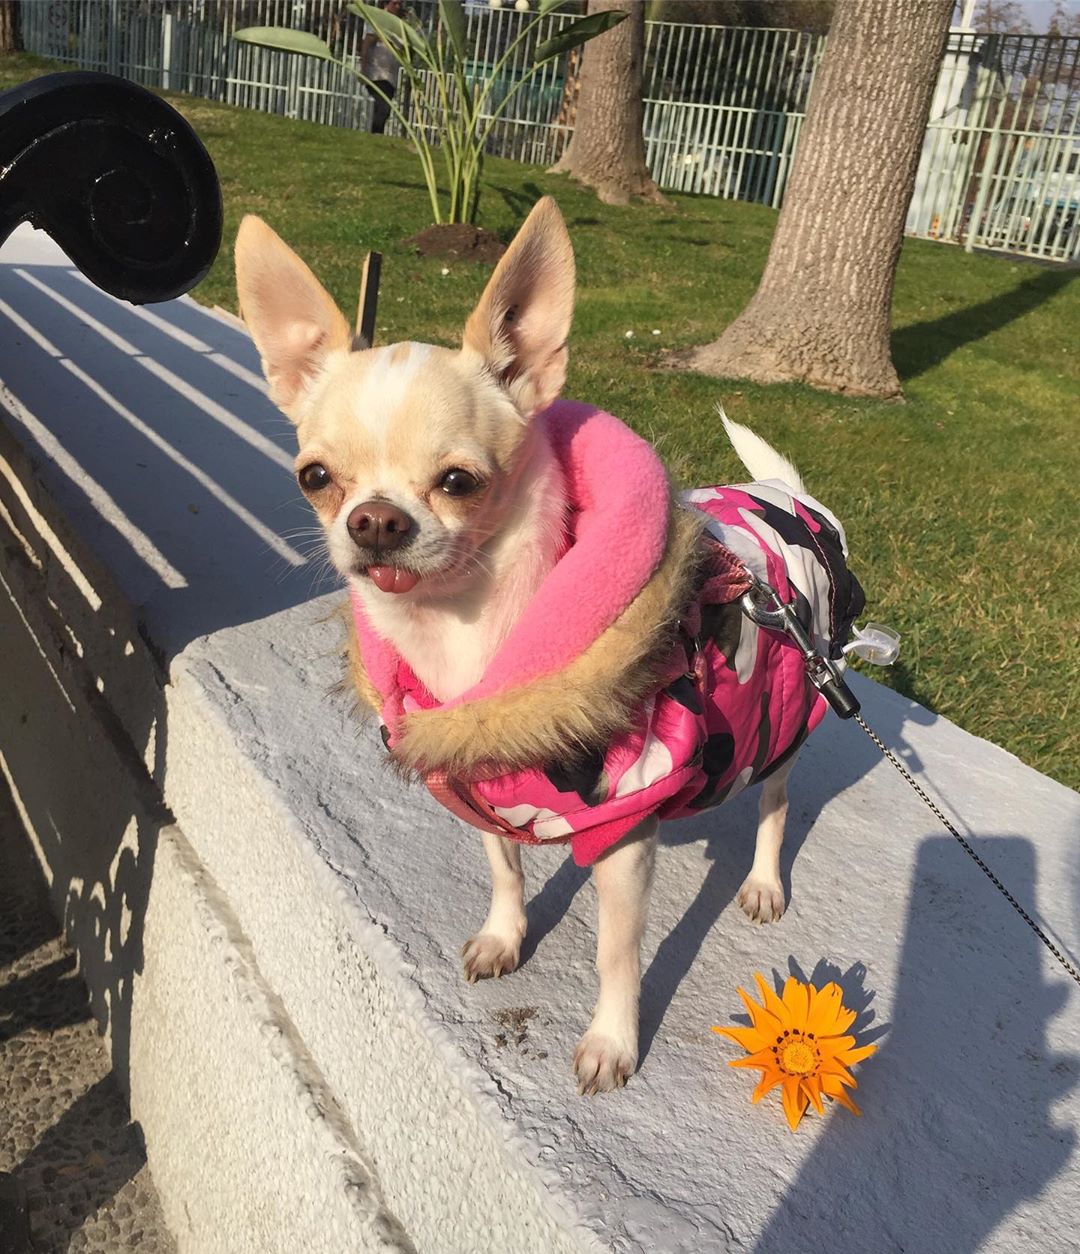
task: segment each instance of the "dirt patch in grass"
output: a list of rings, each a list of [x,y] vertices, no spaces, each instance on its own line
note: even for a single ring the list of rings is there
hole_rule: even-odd
[[[490,230],[466,224],[443,224],[431,226],[406,240],[406,245],[414,248],[423,256],[475,261],[491,265],[499,260],[506,248],[499,236]]]

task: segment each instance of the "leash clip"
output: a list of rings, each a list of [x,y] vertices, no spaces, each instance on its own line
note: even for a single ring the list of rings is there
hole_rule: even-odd
[[[814,646],[794,611],[793,604],[785,603],[776,590],[748,570],[750,589],[741,597],[741,607],[744,614],[759,626],[783,633],[790,637],[802,653],[809,679],[841,719],[851,718],[860,711],[860,703],[846,683],[840,669]]]

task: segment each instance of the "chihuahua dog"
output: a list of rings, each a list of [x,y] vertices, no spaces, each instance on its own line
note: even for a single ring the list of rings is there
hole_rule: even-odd
[[[361,694],[384,716],[384,738],[454,811],[482,828],[493,881],[489,914],[462,951],[468,980],[501,975],[515,969],[527,926],[519,840],[573,839],[588,806],[613,806],[582,861],[591,862],[598,899],[598,1002],[572,1061],[580,1092],[591,1094],[622,1086],[638,1064],[639,955],[660,819],[714,802],[764,778],[755,859],[737,900],[752,921],[777,921],[785,908],[778,864],[787,807],[786,780],[807,724],[807,703],[781,746],[774,714],[740,763],[732,732],[706,725],[703,703],[723,722],[724,702],[707,694],[702,675],[745,685],[766,647],[749,639],[729,596],[688,611],[686,602],[711,574],[692,553],[708,542],[775,579],[774,554],[794,551],[791,526],[809,524],[814,548],[840,527],[806,492],[793,467],[748,430],[727,424],[737,449],[756,480],[737,500],[691,493],[690,510],[674,502],[652,452],[612,418],[557,399],[564,382],[576,280],[572,244],[552,199],[540,200],[502,258],[465,326],[459,351],[412,341],[377,348],[355,345],[348,323],[306,265],[257,217],[244,218],[235,249],[241,311],[260,353],[271,398],[297,427],[297,480],[325,530],[329,556],[350,589],[354,611],[353,677]],[[590,502],[602,538],[607,497],[638,538],[626,545],[628,563],[643,562],[641,579],[619,595],[573,659],[548,665],[544,702],[500,707],[490,679],[527,613],[585,538],[586,509],[575,493]],[[499,791],[499,769],[516,782],[547,756],[543,804],[522,807]],[[665,739],[676,715],[702,732],[681,760]],[[468,760],[499,767],[480,771],[487,801],[454,783]],[[767,561],[735,526],[748,519],[772,544]],[[805,590],[808,624],[828,597],[812,580]],[[623,466],[639,466],[641,489],[613,484]],[[559,617],[554,614],[539,649],[560,650]],[[604,746],[636,735],[636,746],[615,762]],[[651,797],[664,788],[665,802],[627,808],[630,793]],[[633,662],[615,670],[610,658],[633,639]],[[563,736],[572,768],[549,766]],[[710,519],[706,507],[722,500],[739,513]],[[555,811],[552,797],[574,800],[566,818]],[[583,450],[594,446],[593,469],[581,469]],[[583,604],[592,592],[587,572],[578,586]],[[425,716],[432,731],[410,750]],[[399,692],[402,662],[413,687]],[[594,570],[607,559],[594,539]],[[594,763],[583,783],[581,757]]]

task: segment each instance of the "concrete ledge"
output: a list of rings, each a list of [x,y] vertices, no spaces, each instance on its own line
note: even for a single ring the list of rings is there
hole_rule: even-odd
[[[133,994],[132,1037],[139,1047],[131,1068],[132,1104],[153,1134],[153,1160],[171,1229],[181,1237],[181,1247],[202,1250],[363,1250],[395,1252],[415,1249],[384,1201],[375,1170],[275,993],[269,988],[225,899],[176,825],[161,830],[144,936],[144,966]]]
[[[170,820],[148,773],[63,628],[59,602],[50,603],[41,573],[6,532],[0,605],[4,698],[0,711],[0,766],[50,884],[52,900],[77,949],[94,1010],[111,1045],[114,1069],[144,1130],[166,1217],[181,1249],[211,1252],[338,1249],[405,1252],[415,1248],[385,1205],[374,1170],[274,993],[267,986],[231,909],[179,829]],[[19,535],[41,541],[23,515]]]
[[[0,493],[5,552],[0,757],[77,948],[145,1136],[152,1170],[181,1249],[494,1251],[1019,1250],[1036,1233],[1068,1233],[1080,1174],[1075,1142],[1080,998],[1024,926],[853,726],[817,733],[795,773],[786,863],[792,905],[778,928],[752,929],[732,901],[753,847],[753,797],[667,831],[645,950],[643,1067],[625,1092],[589,1102],[574,1096],[568,1062],[594,997],[592,900],[583,875],[556,850],[529,851],[530,931],[523,970],[497,983],[464,986],[456,952],[486,910],[485,864],[475,836],[387,772],[377,736],[326,695],[339,676],[333,594],[312,597],[310,569],[291,532],[309,523],[287,477],[292,436],[264,400],[251,347],[232,325],[186,300],[142,312],[120,306],[83,284],[45,240],[21,232],[0,256],[3,398]],[[979,849],[1015,893],[1075,953],[1080,946],[1075,840],[1080,799],[999,750],[877,686],[859,682],[868,718],[885,740],[945,791]],[[730,1052],[707,1029],[740,1011],[733,989],[758,970],[840,978],[862,1039],[882,1045],[860,1072],[861,1121],[835,1109],[790,1135],[777,1107],[749,1108],[746,1075],[726,1069]]]

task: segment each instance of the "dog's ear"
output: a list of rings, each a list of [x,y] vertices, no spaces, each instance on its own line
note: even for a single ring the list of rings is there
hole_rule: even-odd
[[[330,352],[351,348],[351,330],[346,320],[309,268],[268,225],[254,215],[244,217],[237,236],[235,253],[237,288],[241,312],[261,356],[272,399],[294,422],[298,416],[298,405],[308,384],[321,371]]]
[[[463,350],[478,354],[510,394],[519,410],[527,416],[543,409],[557,397],[565,380],[568,356],[566,343],[571,324],[574,300],[575,268],[571,242],[558,207],[552,197],[545,197],[536,204],[495,270],[465,328]]]

